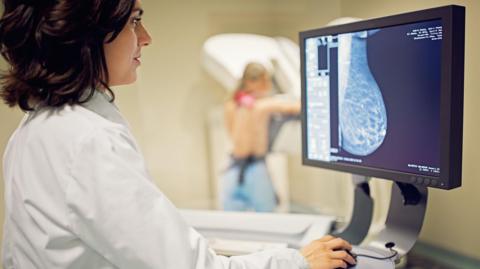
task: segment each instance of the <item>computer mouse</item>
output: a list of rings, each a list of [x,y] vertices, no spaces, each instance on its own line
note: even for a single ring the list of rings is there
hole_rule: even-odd
[[[357,261],[357,254],[349,250],[343,250],[345,251],[351,256],[352,256],[356,263]],[[347,263],[347,267],[346,267],[347,269],[355,267],[356,264],[351,264]],[[342,268],[335,268],[338,269],[344,269]]]
[[[349,255],[353,257],[356,262],[357,260],[357,256],[359,256],[355,253],[349,250],[345,250]]]
[[[347,250],[345,251],[351,256],[352,256],[355,261],[356,263],[357,261],[357,254],[354,253],[354,252]],[[348,264],[347,262],[347,269],[350,268],[356,267],[354,266],[357,264]]]

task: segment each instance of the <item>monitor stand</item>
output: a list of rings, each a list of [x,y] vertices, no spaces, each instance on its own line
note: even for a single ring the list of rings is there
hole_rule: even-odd
[[[385,246],[389,245],[393,245],[393,249],[399,254],[389,260],[382,261],[364,257],[358,257],[358,261],[357,266],[351,268],[362,269],[370,268],[373,269],[383,269],[394,268],[394,262],[398,260],[409,252],[414,245],[422,228],[426,207],[428,195],[428,188],[400,182],[395,182],[392,187],[390,206],[386,220],[382,230],[374,235],[369,236],[368,242],[364,242],[372,221],[373,211],[373,201],[370,195],[368,184],[369,179],[367,178],[354,175],[353,180],[356,186],[354,204],[351,220],[345,229],[334,234],[351,242],[355,246],[353,251],[357,254],[366,254],[372,256],[384,257],[391,256],[392,252]]]

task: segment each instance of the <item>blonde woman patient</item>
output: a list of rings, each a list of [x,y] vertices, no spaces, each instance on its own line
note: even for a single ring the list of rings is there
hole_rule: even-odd
[[[206,239],[186,223],[177,209],[153,182],[144,158],[126,121],[114,103],[114,92],[111,87],[133,83],[137,77],[137,69],[141,65],[142,49],[153,42],[142,20],[144,10],[139,0],[3,0],[3,12],[0,22],[0,45],[2,54],[9,66],[0,77],[0,96],[7,105],[21,108],[25,113],[25,117],[9,140],[3,159],[5,195],[5,221],[3,226],[2,259],[4,269],[271,269],[331,269],[346,266],[352,259],[345,250],[351,249],[350,244],[342,239],[328,236],[313,242],[301,250],[289,249],[277,249],[243,256],[227,257],[218,255],[210,248]]]
[[[225,120],[228,132],[233,145],[233,150],[231,154],[231,163],[228,169],[223,173],[223,191],[222,201],[224,210],[239,211],[251,210],[259,212],[271,212],[276,208],[278,201],[272,180],[269,174],[265,159],[270,149],[271,140],[269,132],[270,121],[273,114],[292,115],[298,115],[300,111],[300,102],[280,100],[272,97],[272,79],[267,69],[261,63],[251,62],[246,65],[237,89],[230,100],[225,103]]]

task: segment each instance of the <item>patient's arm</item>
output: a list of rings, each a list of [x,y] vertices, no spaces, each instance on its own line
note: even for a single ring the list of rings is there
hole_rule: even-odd
[[[301,109],[301,105],[300,101],[285,100],[281,100],[272,98],[264,98],[266,99],[261,99],[257,101],[257,106],[259,110],[269,114],[275,113],[279,113],[293,115],[299,114]]]

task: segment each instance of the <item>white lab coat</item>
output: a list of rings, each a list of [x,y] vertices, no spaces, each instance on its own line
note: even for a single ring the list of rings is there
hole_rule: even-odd
[[[308,268],[306,261],[295,249],[281,249],[230,258],[216,255],[207,245],[207,241],[186,223],[174,206],[152,182],[146,168],[144,159],[125,121],[117,109],[103,93],[96,93],[88,103],[81,105],[67,106],[57,109],[45,107],[27,114],[9,141],[4,157],[5,200],[6,205],[3,246],[3,269],[57,268],[86,269],[126,268],[131,269],[197,269],[245,268],[266,269]]]

